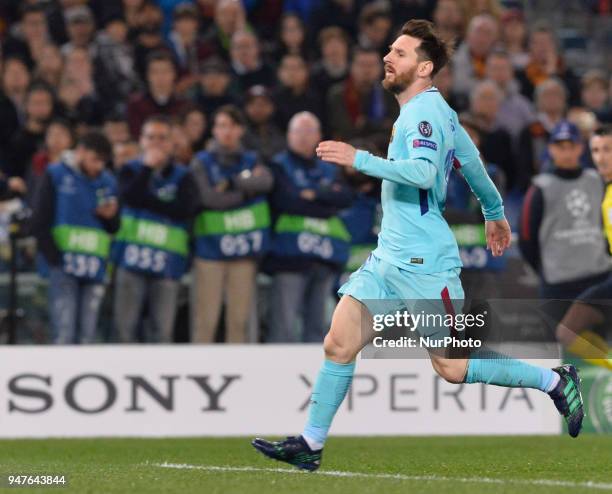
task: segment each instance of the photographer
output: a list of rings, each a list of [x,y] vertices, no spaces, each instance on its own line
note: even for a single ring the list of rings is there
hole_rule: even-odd
[[[39,251],[50,267],[49,288],[49,306],[53,343],[64,344],[94,342],[99,310],[105,290],[104,282],[110,245],[110,235],[119,229],[116,183],[113,175],[104,169],[111,156],[111,145],[102,134],[91,132],[80,138],[74,152],[66,152],[59,163],[49,166],[43,178],[34,202],[31,230],[37,241]]]

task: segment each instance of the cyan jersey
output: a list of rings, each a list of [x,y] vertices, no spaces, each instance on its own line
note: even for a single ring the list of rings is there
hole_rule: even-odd
[[[466,178],[484,205],[484,212],[487,219],[503,219],[502,202],[497,191],[486,174],[479,157],[479,152],[465,131],[458,122],[458,118],[435,87],[414,96],[401,107],[400,114],[394,125],[386,161],[358,150],[354,166],[363,173],[383,178],[381,198],[383,215],[378,242],[374,255],[400,268],[419,273],[437,273],[462,266],[456,240],[449,226],[442,215],[444,207],[449,176],[453,169],[469,163],[471,171]],[[435,176],[430,179],[432,170],[431,165],[435,166]],[[418,188],[415,184],[423,184],[423,188]]]

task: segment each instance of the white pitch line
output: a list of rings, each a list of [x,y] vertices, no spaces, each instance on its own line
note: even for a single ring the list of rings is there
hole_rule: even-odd
[[[422,481],[433,481],[488,484],[513,485],[529,485],[576,488],[587,488],[601,490],[612,490],[612,483],[582,482],[576,482],[547,479],[500,479],[484,477],[449,477],[433,475],[414,475],[336,471],[323,470],[312,474],[320,476],[379,479]],[[162,468],[198,470],[213,472],[261,472],[309,475],[309,472],[302,471],[297,469],[279,468],[242,467],[222,466],[166,463],[150,465]]]

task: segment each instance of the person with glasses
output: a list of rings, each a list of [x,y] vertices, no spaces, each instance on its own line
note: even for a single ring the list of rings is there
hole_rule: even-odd
[[[139,158],[124,165],[119,172],[119,188],[122,204],[120,229],[115,239],[114,257],[117,267],[115,280],[114,309],[115,325],[120,342],[133,342],[137,340],[137,333],[142,324],[143,309],[147,303],[149,324],[140,339],[164,342],[172,342],[180,279],[187,269],[189,256],[189,221],[195,216],[200,206],[196,185],[188,169],[176,163],[173,156],[172,125],[165,116],[152,116],[145,122],[140,139],[142,154]]]

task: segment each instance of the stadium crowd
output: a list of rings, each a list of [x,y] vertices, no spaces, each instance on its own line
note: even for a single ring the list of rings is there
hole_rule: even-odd
[[[414,17],[431,19],[455,50],[452,62],[436,76],[435,84],[456,112],[481,151],[484,164],[506,199],[508,217],[519,234],[522,256],[542,277],[541,296],[572,297],[610,272],[599,205],[603,197],[603,183],[594,171],[587,140],[599,126],[612,122],[612,82],[607,61],[571,66],[554,26],[530,17],[522,2],[490,0],[196,0],[27,0],[0,5],[1,66],[0,87],[0,210],[5,226],[17,202],[33,209],[25,231],[36,239],[36,252],[20,252],[21,269],[35,269],[48,284],[49,342],[62,343],[106,341],[175,341],[184,283],[189,287],[189,316],[180,321],[189,328],[187,340],[198,342],[321,342],[329,323],[327,305],[341,276],[357,268],[375,244],[380,218],[379,181],[316,159],[315,147],[324,138],[342,140],[384,156],[399,109],[393,96],[382,89],[383,57],[400,25]],[[566,273],[562,253],[542,266],[540,249],[554,250],[554,241],[540,232],[556,222],[545,201],[573,192],[566,180],[546,181],[544,174],[581,182],[571,204],[581,218],[592,223],[602,244]],[[462,177],[454,173],[449,184],[446,214],[458,237],[467,270],[480,274],[502,270],[504,262],[483,251],[482,215]],[[581,7],[593,19],[611,19],[610,2],[582,2]],[[99,330],[99,314],[110,309],[113,330],[104,336]]]

